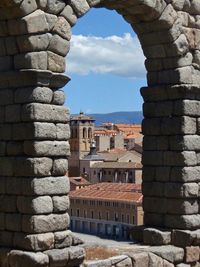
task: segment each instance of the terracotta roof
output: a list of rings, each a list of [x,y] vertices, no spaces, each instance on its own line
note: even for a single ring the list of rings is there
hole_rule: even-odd
[[[89,181],[82,177],[69,177],[70,183],[71,183],[75,185],[90,185],[91,183]]]
[[[140,185],[132,184],[126,184],[106,183],[99,183],[97,184],[91,185],[77,191],[73,191],[69,193],[70,198],[86,199],[93,200],[100,200],[117,201],[121,201],[131,203],[141,203],[142,201],[142,196],[141,189]]]
[[[99,169],[136,169],[134,168],[140,169],[142,168],[142,164],[141,163],[129,162],[96,162],[98,163],[94,163],[91,167],[91,168],[96,169],[96,168]]]
[[[115,130],[101,129],[96,129],[94,132],[95,135],[101,134],[108,135],[116,135],[119,133]]]

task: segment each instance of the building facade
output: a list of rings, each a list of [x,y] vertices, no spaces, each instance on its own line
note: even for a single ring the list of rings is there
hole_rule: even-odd
[[[71,207],[70,211],[71,221],[71,229],[78,232],[94,234],[95,235],[106,236],[107,238],[126,239],[130,239],[130,229],[134,226],[143,224],[142,195],[140,185],[130,184],[100,183],[100,184],[91,185],[83,189],[76,191],[70,192],[70,197]]]
[[[79,176],[80,174],[80,159],[89,154],[90,150],[91,141],[92,141],[94,134],[94,122],[95,120],[91,117],[87,116],[82,112],[80,112],[80,114],[76,116],[71,117],[70,121],[71,133],[70,145],[71,149],[71,154],[69,158],[69,176]]]

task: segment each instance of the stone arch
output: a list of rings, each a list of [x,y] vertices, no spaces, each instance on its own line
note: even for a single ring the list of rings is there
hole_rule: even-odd
[[[199,167],[200,163],[199,156],[199,66],[199,18],[200,13],[198,1],[140,0],[111,0],[107,1],[95,0],[1,0],[0,7],[0,161],[0,193],[5,204],[0,207],[0,246],[10,248],[0,259],[0,265],[4,266],[9,261],[9,266],[14,267],[16,262],[22,267],[37,264],[43,266],[56,265],[55,248],[66,251],[65,263],[70,261],[70,266],[77,266],[84,259],[84,252],[82,248],[74,246],[73,235],[65,230],[69,223],[68,209],[69,200],[66,195],[69,191],[69,183],[65,175],[67,168],[66,158],[69,154],[68,140],[70,131],[67,123],[69,119],[69,111],[64,106],[64,94],[61,89],[70,79],[64,75],[65,67],[65,57],[68,53],[72,27],[78,18],[82,16],[93,7],[104,7],[115,10],[129,22],[137,34],[146,57],[147,79],[148,87],[141,89],[144,100],[144,112],[143,131],[144,135],[143,172],[143,186],[145,221],[146,226],[177,228],[185,230],[200,229],[200,221],[198,195]],[[47,252],[37,254],[38,251]]]
[[[88,137],[87,128],[85,126],[82,131],[82,137],[83,139],[87,139]]]

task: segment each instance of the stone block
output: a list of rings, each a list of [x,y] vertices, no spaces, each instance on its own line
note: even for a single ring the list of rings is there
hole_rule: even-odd
[[[12,247],[13,245],[13,237],[14,233],[13,232],[5,231],[0,231],[0,242],[2,247]],[[0,253],[0,264],[1,262],[1,251]]]
[[[7,107],[6,105],[5,112],[5,121],[9,123],[14,122],[12,123],[20,122],[21,118],[21,109],[20,105],[8,105]]]
[[[34,216],[24,215],[22,217],[22,231],[26,233],[42,233],[60,231],[64,230],[69,226],[70,220],[69,215],[66,213],[62,214],[58,214],[42,215],[32,215]]]
[[[124,267],[122,266],[132,267],[132,262],[131,258],[127,257],[129,256],[123,255],[119,255],[121,256],[115,256],[110,258],[111,262],[111,264],[117,267]]]
[[[88,11],[89,11],[90,7],[87,2],[86,0],[83,1],[79,0],[71,0],[70,3],[75,12],[77,16],[77,17],[81,17],[82,16]]]
[[[193,166],[197,165],[197,160],[196,153],[192,151],[183,151],[179,152],[171,151],[164,151],[163,154],[163,164],[167,166]]]
[[[5,216],[5,229],[9,231],[20,232],[21,232],[22,228],[22,215],[18,213],[6,213]]]
[[[45,13],[46,19],[49,27],[49,31],[51,32],[55,25],[58,19],[57,15],[54,15],[49,13]]]
[[[9,157],[0,157],[0,167],[1,165],[0,171],[0,175],[3,176],[12,176],[14,171],[13,168],[14,168],[13,163],[13,159]]]
[[[58,55],[55,53],[48,51],[47,54],[48,52],[48,57],[47,66],[48,70],[53,71],[51,72],[62,73],[65,71],[65,58],[59,55]]]
[[[0,57],[0,71],[8,71],[12,68],[13,62],[12,57],[8,56],[3,56],[5,57]]]
[[[189,200],[181,199],[174,199],[168,198],[165,204],[166,212],[169,214],[188,214],[197,214],[199,210],[198,203],[197,199],[196,198],[192,200],[188,199]]]
[[[16,249],[21,249],[33,251],[42,251],[54,248],[54,234],[52,233],[45,233],[32,235],[28,235],[23,233],[14,233],[13,243]]]
[[[143,106],[143,112],[145,117],[151,117],[149,118],[156,117],[172,117],[173,105],[172,101],[164,101],[162,102],[152,102],[144,103]]]
[[[22,142],[18,142],[10,141],[12,142],[7,142],[6,151],[7,151],[7,155],[12,156],[18,156],[18,155],[22,156],[23,154],[23,144]]]
[[[19,158],[15,158],[15,163],[13,167],[13,174],[16,176],[32,176],[32,177],[36,176],[40,177],[47,176],[51,175],[51,171],[53,162],[52,159],[46,157],[38,158],[29,158],[17,157]],[[1,157],[0,159],[1,161]]]
[[[78,266],[82,264],[86,255],[85,252],[84,248],[76,246],[71,246],[69,249],[69,257],[70,265],[74,266]]]
[[[8,180],[4,177],[0,177],[0,194],[5,194],[6,192],[6,180]]]
[[[168,136],[144,136],[143,141],[143,146],[144,150],[149,150],[147,151],[156,150],[169,150],[169,145]]]
[[[69,22],[71,26],[75,25],[77,21],[77,17],[75,13],[74,12],[74,11],[70,5],[66,5],[66,6],[60,14],[62,16]]]
[[[14,98],[16,103],[20,103],[20,104],[36,102],[37,103],[44,103],[48,104],[51,103],[53,96],[53,91],[50,89],[46,87],[34,87],[32,88],[21,88],[16,90],[15,93]]]
[[[134,267],[149,267],[149,258],[148,253],[144,252],[138,253],[129,253],[129,252],[124,254],[128,255],[131,259]]]
[[[193,245],[197,239],[197,231],[199,231],[200,230],[195,231],[183,230],[177,230],[177,229],[172,231],[172,244],[176,246],[183,247],[183,248],[189,246]]]
[[[174,115],[179,116],[185,115],[188,116],[193,116],[195,117],[200,115],[199,106],[200,108],[200,101],[194,100],[183,100],[179,101],[176,101],[174,105]]]
[[[6,212],[8,213],[15,212],[13,213],[17,212],[16,200],[16,196],[0,195],[0,212]]]
[[[57,232],[54,233],[55,244],[55,248],[59,249],[61,248],[70,247],[72,244],[72,235],[71,231],[67,230],[63,231]]]
[[[179,167],[173,167],[171,171],[170,180],[173,182],[187,183],[194,182],[199,182],[200,180],[200,168],[199,166],[196,166],[192,167],[183,167],[185,168]]]
[[[67,40],[68,41],[70,41],[72,33],[71,32],[71,27],[67,20],[62,16],[60,16],[57,21],[53,29],[53,33],[57,34],[61,37]]]
[[[147,167],[148,166],[143,166],[142,179],[145,183],[146,182],[155,181],[156,167],[149,166]]]
[[[49,26],[46,20],[45,13],[41,10],[37,10],[32,13],[26,16],[21,19],[13,20],[9,20],[8,23],[8,30],[10,35],[21,35],[35,33],[41,32],[39,33],[45,33],[49,30]]]
[[[165,231],[161,229],[161,230],[153,228],[145,228],[143,234],[143,236],[144,244],[153,245],[167,245],[171,243],[171,232],[165,230]]]
[[[5,156],[6,150],[6,142],[1,142],[0,140],[0,156]]]
[[[35,69],[46,70],[48,69],[47,58],[47,54],[45,51],[41,51],[39,52],[31,52],[24,54],[19,54],[14,57],[14,65],[15,69],[19,70],[22,69]]]
[[[145,226],[154,227],[163,227],[163,229],[165,225],[164,224],[164,215],[162,214],[155,213],[145,212],[144,217],[144,224]]]
[[[199,261],[200,257],[200,250],[199,246],[190,246],[189,248],[189,246],[185,248],[185,262],[187,263],[191,263]]]
[[[70,136],[70,128],[69,124],[64,124],[58,123],[57,122],[56,127],[57,140],[69,140]]]
[[[168,135],[187,134],[195,134],[197,130],[196,124],[196,120],[197,119],[186,116],[182,116],[184,117],[180,117],[164,118],[162,119],[161,126],[160,134]]]
[[[49,260],[48,256],[43,253],[39,252],[35,253],[31,252],[26,252],[18,250],[13,250],[9,253],[8,260],[10,267],[18,267],[16,266],[25,267],[33,267],[37,266],[42,267],[48,267],[49,265]]]
[[[179,263],[183,262],[184,256],[184,249],[182,248],[177,247],[170,245],[166,245],[168,246],[160,246],[150,247],[149,251],[155,254],[163,259],[164,259],[172,263]]]
[[[200,150],[200,136],[196,135],[188,135],[182,136],[178,135],[176,136],[171,136],[169,140],[170,140],[170,149],[173,150],[185,150],[187,151]]]
[[[31,103],[33,104],[28,104],[23,106],[22,113],[22,120],[25,121],[31,121],[50,122],[62,122],[66,123],[69,119],[69,111],[66,107],[54,105],[43,104],[35,103]]]
[[[105,267],[109,267],[113,266],[111,264],[111,260],[109,259],[105,259],[103,260],[98,260],[94,261],[96,260],[87,261],[84,263],[84,267],[99,267],[103,266]]]
[[[49,47],[48,45],[48,50],[57,54],[64,57],[68,54],[70,48],[70,44],[69,41],[68,41],[57,34],[54,34],[51,39],[50,42]]]
[[[0,123],[3,123],[5,120],[5,107],[4,106],[0,106]]]
[[[65,176],[61,177],[56,177],[36,178],[31,179],[33,180],[28,179],[24,179],[20,182],[22,182],[23,194],[26,195],[35,195],[39,196],[46,195],[64,195],[68,193],[69,193],[70,188],[69,179]]]
[[[50,157],[55,156],[65,156],[63,157],[69,156],[70,152],[69,146],[69,142],[67,141],[25,141],[24,144],[24,153],[29,156],[46,156]]]
[[[53,100],[52,99],[52,104],[57,105],[64,105],[65,101],[65,96],[64,91],[59,90],[55,90],[57,91],[54,91]]]
[[[45,250],[45,254],[47,254],[49,258],[49,260],[50,266],[54,267],[55,266],[67,266],[67,264],[69,261],[69,253],[68,248],[65,248],[61,249],[54,249],[46,251]]]
[[[33,122],[31,123],[25,123],[13,124],[13,139],[16,140],[55,140],[56,138],[56,128],[55,124],[51,123],[39,122]]]
[[[69,208],[70,204],[69,197],[67,196],[54,196],[52,197],[53,205],[53,210],[55,213],[58,212],[66,212]]]
[[[64,8],[65,7],[65,3],[61,0],[52,0],[50,1],[48,0],[46,7],[47,8],[46,10],[48,13],[57,14],[61,12]]]
[[[43,51],[47,50],[48,47],[52,36],[48,33],[44,33],[46,34],[29,35],[17,36],[16,40],[20,51],[20,53],[24,54],[25,53],[35,51]]]
[[[194,214],[192,215],[166,215],[165,218],[165,227],[172,228],[174,229],[175,228],[183,230],[195,230],[199,228],[200,226],[200,215],[198,214]]]
[[[3,37],[8,35],[8,30],[6,21],[1,21],[0,24],[0,37]]]
[[[168,182],[170,179],[170,174],[171,168],[169,167],[156,167],[155,172],[155,180],[158,182]]]
[[[68,168],[68,160],[64,159],[55,159],[53,163],[53,167],[52,174],[54,176],[60,176],[64,175],[63,176],[67,174]]]
[[[197,198],[198,196],[198,188],[199,188],[197,183],[167,183],[165,186],[164,191],[164,195],[169,198]]]
[[[142,121],[142,131],[144,135],[161,135],[161,126],[160,128],[161,122],[161,118],[148,118],[147,120],[147,118]]]
[[[157,151],[144,151],[142,155],[142,164],[144,165],[155,166],[159,166],[163,165],[163,157],[164,153],[165,153],[167,152]]]
[[[5,42],[7,55],[13,55],[11,56],[18,54],[19,52],[18,46],[17,45],[16,38],[14,37],[7,37],[6,39],[5,37]],[[13,67],[9,68],[12,69],[12,68]]]
[[[36,198],[30,197],[17,196],[17,207],[19,212],[25,214],[48,214],[53,212],[53,205],[51,197],[47,196],[35,197]]]
[[[153,197],[148,197],[144,196],[143,199],[143,208],[145,212],[156,213],[161,214],[159,213],[164,214],[166,211],[166,202],[167,202],[165,198]]]
[[[143,182],[142,185],[142,191],[143,195],[148,196],[163,197],[164,195],[165,184],[164,183],[156,182]]]
[[[174,267],[174,264],[171,263],[152,253],[149,253],[149,267],[159,266],[162,267],[160,266],[167,267]]]

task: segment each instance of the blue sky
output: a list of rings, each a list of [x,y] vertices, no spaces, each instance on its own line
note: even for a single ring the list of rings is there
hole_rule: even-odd
[[[73,35],[71,43],[71,50],[66,60],[67,73],[72,79],[65,88],[66,96],[66,105],[70,107],[71,113],[77,113],[81,110],[87,113],[105,113],[119,111],[136,111],[142,109],[142,99],[139,91],[140,87],[146,85],[146,73],[144,67],[144,57],[137,38],[129,24],[125,22],[121,16],[114,11],[103,9],[91,9],[84,17],[79,19],[78,23],[73,28]]]

